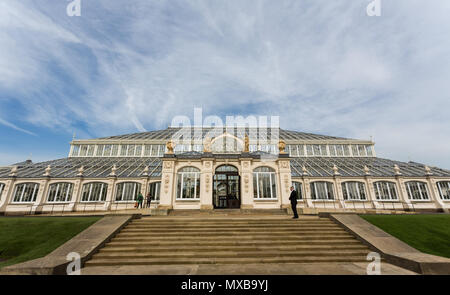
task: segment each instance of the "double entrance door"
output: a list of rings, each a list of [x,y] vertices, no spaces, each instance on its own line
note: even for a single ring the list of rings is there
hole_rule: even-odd
[[[222,209],[229,208],[227,209],[236,208],[240,208],[240,183],[239,174],[230,172],[226,173],[218,173],[217,170],[214,176],[214,187],[213,203],[215,209]]]

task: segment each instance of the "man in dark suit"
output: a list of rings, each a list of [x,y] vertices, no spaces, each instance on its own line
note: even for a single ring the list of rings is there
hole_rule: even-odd
[[[298,195],[295,189],[294,190],[294,186],[292,186],[290,187],[291,193],[289,199],[291,203],[292,210],[294,214],[293,220],[294,219],[298,219],[297,208],[296,209],[297,203],[297,197]]]

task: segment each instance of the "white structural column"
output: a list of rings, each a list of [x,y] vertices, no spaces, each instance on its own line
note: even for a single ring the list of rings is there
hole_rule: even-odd
[[[397,184],[397,185],[399,189],[399,197],[398,195],[399,201],[403,202],[402,205],[402,209],[405,209],[403,204],[405,204],[407,205],[407,209],[412,210],[413,210],[413,206],[410,200],[409,199],[406,189],[406,187],[405,182],[401,176],[396,176]]]
[[[373,182],[370,176],[366,175],[365,178],[366,187],[367,195],[367,201],[370,202],[370,206],[376,209],[379,207],[380,207],[376,198]]]
[[[45,202],[45,200],[48,188],[48,184],[50,180],[50,177],[47,177],[37,182],[39,184],[39,188],[38,195],[37,194],[36,200],[32,205],[32,213],[36,213],[36,212],[39,207],[43,208],[42,207]]]
[[[114,199],[115,193],[115,189],[116,191],[115,185],[117,178],[116,176],[109,176],[108,179],[107,183],[108,185],[106,199],[104,203],[104,210],[110,210],[111,208],[112,203]]]
[[[280,195],[281,203],[281,208],[289,208],[290,206],[290,199],[289,201],[290,193],[290,188],[292,185],[291,174],[290,163],[289,158],[281,158],[279,159],[278,160],[278,168],[280,180],[280,189],[281,197]]]
[[[213,184],[212,186],[213,180],[213,162],[211,158],[202,159],[202,164],[200,184],[200,209],[205,210],[209,210],[213,209]]]
[[[342,183],[339,175],[335,175],[334,177],[334,181],[333,185],[335,186],[335,201],[340,207],[341,208],[345,208],[345,200],[344,200],[342,188],[341,183]]]
[[[5,212],[6,210],[7,205],[11,202],[12,195],[14,190],[14,185],[16,178],[12,177],[14,178],[10,178],[5,181],[2,180],[2,184],[3,182],[5,185],[3,192],[0,199],[0,212]]]
[[[442,209],[445,213],[449,213],[450,211],[448,208],[447,209],[444,202],[440,197],[439,190],[437,186],[437,181],[433,178],[429,176],[425,179],[427,179],[427,183],[429,187],[430,195],[430,199],[432,199],[437,209]]]
[[[81,207],[80,201],[81,202],[82,187],[83,185],[83,177],[79,176],[75,182],[72,199],[71,204],[68,206],[72,208],[72,211],[74,211],[78,210],[78,207],[82,208]]]
[[[161,191],[159,209],[173,209],[173,200],[175,199],[174,195],[176,194],[175,177],[175,169],[174,171],[175,163],[175,158],[163,158],[162,168]]]
[[[252,209],[253,207],[253,172],[251,168],[252,167],[250,158],[242,158],[241,160],[240,158],[241,174],[240,172],[241,180],[241,208],[244,209]]]

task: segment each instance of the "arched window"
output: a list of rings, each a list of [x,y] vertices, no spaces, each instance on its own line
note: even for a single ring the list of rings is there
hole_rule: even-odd
[[[301,200],[303,199],[302,184],[301,182],[292,182],[292,184],[294,187],[294,188],[297,192],[297,200]]]
[[[406,183],[406,189],[408,194],[408,198],[411,200],[429,200],[429,196],[427,187],[426,183],[417,181],[411,181]]]
[[[186,167],[179,170],[177,174],[178,178],[177,183],[177,199],[200,199],[200,170],[194,167]]]
[[[121,182],[123,183],[118,183],[116,186],[116,196],[115,200],[119,202],[122,201],[130,201],[137,200],[137,196],[141,191],[141,184],[136,182]]]
[[[320,181],[316,182],[312,182],[310,185],[311,191],[311,198],[314,200],[334,200],[334,196],[333,183],[329,182]]]
[[[0,201],[2,196],[2,195],[5,185],[4,183],[0,183]]]
[[[367,200],[366,196],[365,185],[363,182],[356,182],[352,181],[354,182],[344,182],[341,184],[343,193],[344,200]]]
[[[238,172],[238,170],[235,166],[229,165],[222,165],[217,168],[216,167],[216,172]]]
[[[106,199],[108,185],[106,183],[98,182],[90,182],[92,183],[87,183],[83,185],[82,197],[81,201],[84,202],[94,202],[105,201]]]
[[[152,200],[155,201],[159,201],[160,199],[160,192],[161,182],[154,182],[149,184],[149,192]]]
[[[275,170],[269,167],[259,167],[254,170],[253,173],[254,197],[256,199],[277,199]]]
[[[22,183],[16,185],[15,188],[14,196],[13,201],[14,203],[35,202],[39,189],[39,184],[37,183]]]
[[[49,202],[68,202],[71,200],[72,196],[73,188],[73,184],[71,183],[54,183],[49,186],[49,190],[47,198],[48,203]]]
[[[444,200],[450,200],[450,181],[443,181],[437,183],[438,191],[439,189],[440,198]]]
[[[377,200],[398,200],[396,185],[396,184],[392,182],[381,181],[379,182],[375,182],[374,185],[375,195]]]

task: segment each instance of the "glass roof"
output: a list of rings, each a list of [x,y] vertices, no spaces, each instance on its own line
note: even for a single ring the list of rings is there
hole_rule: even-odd
[[[50,174],[52,178],[73,178],[77,176],[79,167],[84,166],[84,171],[83,176],[86,178],[103,178],[108,177],[111,172],[112,167],[115,165],[117,169],[115,174],[120,178],[132,178],[141,177],[147,165],[149,177],[161,178],[162,162],[162,158],[130,157],[123,158],[119,157],[91,157],[87,158],[66,158],[39,163],[18,165],[17,178],[42,178],[48,165],[52,166]],[[403,176],[410,177],[426,177],[425,165],[412,162],[407,163],[378,158],[333,158],[311,157],[309,158],[290,158],[291,162],[291,173],[293,177],[301,177],[303,173],[303,167],[305,167],[309,176],[318,177],[332,177],[334,174],[333,166],[336,165],[341,176],[344,177],[361,177],[365,176],[364,166],[368,166],[371,176],[380,177],[390,177],[395,176],[394,165],[398,165]],[[450,171],[434,167],[430,167],[433,176],[440,177],[450,177]],[[175,155],[176,158],[188,158],[199,159],[202,155],[195,153],[185,153],[187,154]],[[8,178],[11,171],[11,167],[2,167],[0,170],[0,178]],[[238,159],[240,155],[225,155],[214,155],[214,158],[221,158]],[[257,159],[262,156],[260,152],[248,154],[253,158]]]
[[[284,140],[352,140],[352,139],[330,136],[293,131],[276,128],[236,128],[238,127],[230,128],[225,127],[221,128],[202,127],[202,137],[208,137],[213,138],[222,134],[226,131],[241,138],[248,134],[250,140],[265,138],[270,139],[272,135]],[[170,127],[164,130],[153,131],[137,133],[99,138],[98,139],[104,140],[159,140],[166,141],[173,138],[176,133],[183,128],[176,128]],[[190,138],[195,139],[199,134],[195,131],[201,129],[193,127],[192,128],[183,130],[180,134],[181,134],[185,131],[190,132]]]

